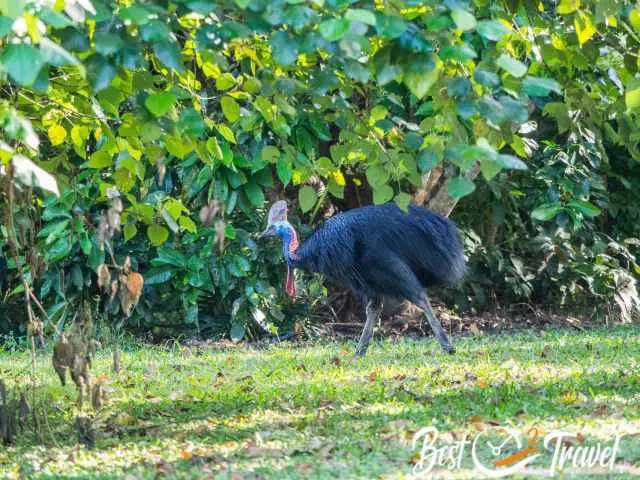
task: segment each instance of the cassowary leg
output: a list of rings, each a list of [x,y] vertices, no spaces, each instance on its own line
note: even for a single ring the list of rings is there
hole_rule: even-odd
[[[450,341],[440,322],[437,318],[430,304],[428,297],[425,295],[423,299],[418,304],[424,311],[427,317],[429,323],[433,331],[441,346],[446,352],[451,354],[455,353],[455,348],[452,346]]]
[[[378,320],[382,310],[382,302],[368,301],[366,308],[366,322],[361,335],[355,354],[358,357],[364,357],[368,348],[370,342],[373,335],[374,327]]]

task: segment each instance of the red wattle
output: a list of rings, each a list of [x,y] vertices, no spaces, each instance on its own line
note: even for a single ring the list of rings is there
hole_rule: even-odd
[[[285,289],[288,295],[292,297],[295,297],[296,293],[295,283],[295,279],[294,270],[288,267],[286,283]]]

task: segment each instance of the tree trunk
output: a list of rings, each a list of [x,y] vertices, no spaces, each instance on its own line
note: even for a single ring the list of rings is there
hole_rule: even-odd
[[[428,202],[427,205],[429,209],[443,216],[448,217],[453,210],[459,200],[452,197],[448,194],[447,183],[443,182],[438,190],[431,198]],[[480,163],[478,162],[464,175],[468,178],[472,180],[476,178],[480,171]]]

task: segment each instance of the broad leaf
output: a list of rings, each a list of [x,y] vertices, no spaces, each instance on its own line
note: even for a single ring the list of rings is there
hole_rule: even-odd
[[[11,43],[3,48],[2,56],[0,58],[3,68],[16,83],[21,86],[31,86],[35,81],[44,63],[42,56],[39,50],[32,46],[24,43]]]
[[[160,117],[168,113],[173,106],[177,102],[177,97],[173,93],[169,92],[160,92],[148,96],[145,100],[145,105],[148,110],[156,117]]]
[[[299,190],[298,194],[299,204],[301,209],[304,214],[309,211],[313,208],[317,201],[317,196],[316,192],[312,187],[308,186],[304,186]]]

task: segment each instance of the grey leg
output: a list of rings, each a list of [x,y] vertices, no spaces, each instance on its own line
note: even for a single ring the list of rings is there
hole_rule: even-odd
[[[423,304],[420,305],[423,309],[427,317],[429,323],[433,331],[441,346],[446,352],[451,354],[455,353],[455,348],[451,344],[449,339],[442,326],[440,322],[435,315],[429,301],[428,297],[425,294]]]
[[[382,310],[382,303],[377,303],[373,301],[368,301],[366,308],[366,322],[361,335],[356,351],[356,357],[364,357],[368,348],[371,339],[373,335],[373,331]]]

